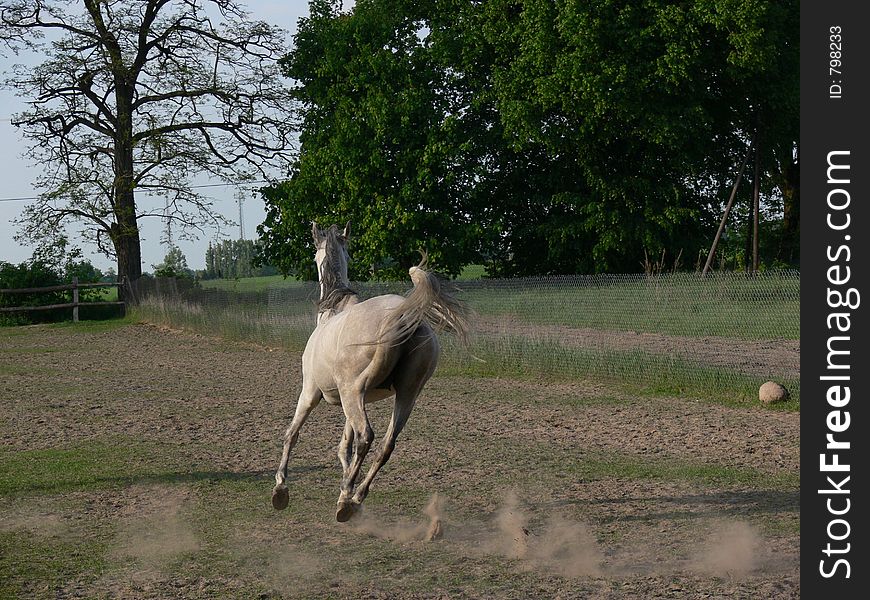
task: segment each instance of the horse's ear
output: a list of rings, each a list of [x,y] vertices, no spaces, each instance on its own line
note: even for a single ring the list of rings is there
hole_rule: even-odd
[[[349,220],[346,224],[344,229],[342,233],[342,238],[343,236],[345,240],[349,240],[350,233],[351,229],[351,223]]]
[[[324,236],[323,232],[319,228],[316,221],[312,221],[312,237],[315,245],[319,245],[319,243],[323,240]]]

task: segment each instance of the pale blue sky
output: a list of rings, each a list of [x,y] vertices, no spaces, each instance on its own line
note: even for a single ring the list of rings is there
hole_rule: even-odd
[[[25,146],[17,130],[10,123],[10,116],[22,109],[21,101],[8,90],[0,89],[0,206],[0,261],[19,263],[31,257],[32,249],[12,240],[16,229],[11,220],[17,218],[27,201],[5,201],[11,198],[33,197],[40,191],[33,188],[36,173],[27,159],[21,156]],[[288,31],[288,46],[299,18],[308,14],[308,0],[246,0],[246,4],[253,17],[282,27]],[[152,265],[162,261],[166,248],[159,243],[164,223],[154,218],[141,221],[143,270],[152,271]],[[215,201],[215,209],[233,221],[238,221],[238,208],[235,189],[217,187],[205,190]],[[196,242],[176,241],[185,254],[191,269],[204,268],[204,254],[209,240],[215,238],[216,232],[209,231]],[[245,201],[243,217],[246,238],[251,239],[256,235],[256,227],[265,217],[264,203],[258,198],[250,197]],[[114,265],[114,261],[98,253],[95,248],[82,245],[78,239],[71,236],[98,268],[105,269]],[[16,62],[23,62],[22,57],[0,56],[0,72],[5,71]],[[225,237],[238,238],[239,228],[234,227],[225,232]],[[205,180],[196,183],[220,183]],[[346,8],[353,3],[345,1]]]

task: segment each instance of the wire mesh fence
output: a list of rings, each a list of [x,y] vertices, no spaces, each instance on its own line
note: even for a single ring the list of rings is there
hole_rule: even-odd
[[[605,379],[664,390],[751,396],[768,379],[783,383],[799,399],[800,279],[798,271],[767,271],[752,275],[737,273],[642,275],[601,275],[511,279],[486,279],[456,282],[459,296],[473,310],[471,344],[462,348],[449,336],[442,336],[442,371],[491,375],[546,376]],[[150,320],[218,335],[300,350],[315,327],[318,286],[313,282],[281,281],[256,290],[240,291],[160,279],[142,281],[137,288],[140,314]],[[386,293],[406,293],[411,282],[361,282],[353,285],[363,299]]]

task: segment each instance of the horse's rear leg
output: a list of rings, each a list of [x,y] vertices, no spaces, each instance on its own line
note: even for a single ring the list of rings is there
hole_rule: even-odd
[[[339,443],[337,454],[343,469],[343,477],[346,477],[352,457],[353,449],[354,431],[350,421],[347,419],[341,439]]]
[[[319,403],[322,397],[320,391],[316,389],[307,389],[303,386],[303,390],[299,397],[294,416],[289,427],[285,432],[283,450],[280,464],[275,476],[276,484],[272,494],[272,505],[277,511],[286,508],[289,502],[289,492],[285,484],[287,476],[289,454],[297,442],[300,429],[312,411]]]
[[[416,402],[417,393],[409,394],[397,393],[394,403],[393,414],[386,433],[383,439],[380,452],[376,460],[370,467],[364,479],[356,489],[352,502],[356,504],[361,504],[368,494],[371,483],[378,472],[389,459],[394,449],[398,436],[406,424]]]
[[[394,386],[396,393],[393,412],[379,455],[356,490],[352,500],[353,506],[359,506],[365,499],[374,478],[390,457],[395,447],[396,440],[406,424],[418,397],[426,383],[432,375],[436,367],[439,350],[437,340],[432,333],[420,328],[408,342],[412,350],[398,362],[394,370],[395,377]]]
[[[357,477],[374,438],[374,433],[369,423],[364,404],[364,392],[351,396],[341,395],[347,419],[346,430],[348,425],[353,429],[353,454],[349,464],[345,470],[341,483],[341,488],[336,516],[337,520],[341,522],[349,520],[359,506],[349,500],[353,494]]]

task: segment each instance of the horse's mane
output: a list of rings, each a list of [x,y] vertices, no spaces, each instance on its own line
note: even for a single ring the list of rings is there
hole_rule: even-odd
[[[325,238],[325,256],[322,269],[320,282],[323,287],[322,298],[317,302],[318,312],[322,312],[336,309],[350,296],[358,296],[357,292],[344,284],[340,277],[341,264],[341,250],[343,241],[336,225],[331,225],[323,234]]]

